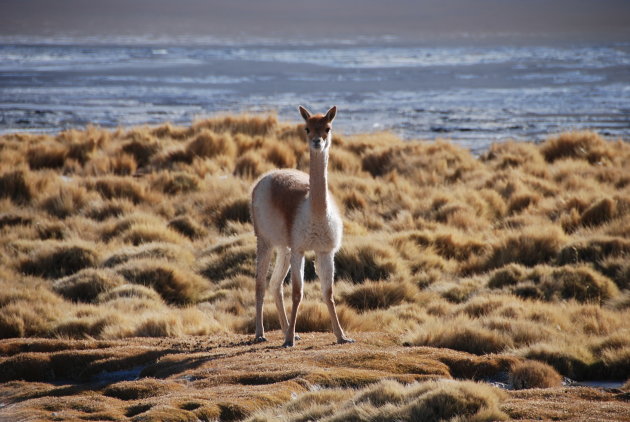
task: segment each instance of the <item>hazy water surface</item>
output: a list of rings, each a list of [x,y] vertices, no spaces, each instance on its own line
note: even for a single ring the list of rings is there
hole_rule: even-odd
[[[109,45],[102,41],[78,45],[71,38],[55,43],[26,44],[24,40],[7,39],[0,47],[0,131],[29,130],[53,131],[92,124],[109,127],[162,123],[189,124],[193,119],[217,113],[277,111],[282,119],[297,120],[296,104],[303,104],[319,112],[336,103],[340,109],[337,129],[346,133],[391,130],[407,138],[449,138],[474,150],[482,150],[492,141],[510,139],[542,139],[549,134],[572,129],[594,129],[603,134],[627,139],[630,135],[630,43],[512,46],[426,46],[389,44],[386,40],[331,45],[229,44],[214,46],[159,44],[145,45],[134,41]]]

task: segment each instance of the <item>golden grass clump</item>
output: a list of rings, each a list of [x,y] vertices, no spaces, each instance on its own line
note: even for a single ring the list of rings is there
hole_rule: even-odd
[[[203,336],[225,332],[225,327],[215,319],[199,310],[191,308],[186,308],[179,311],[160,312],[150,313],[136,325],[131,335],[143,337],[169,337],[192,336]],[[122,336],[129,336],[127,332]]]
[[[448,322],[448,324],[436,322],[426,324],[415,333],[408,335],[406,343],[415,346],[425,346],[447,348],[466,352],[478,355],[501,352],[513,346],[513,340],[506,334],[496,330],[492,330],[485,328],[480,324],[465,318],[459,318]]]
[[[169,221],[167,227],[187,237],[192,240],[198,239],[204,237],[207,233],[204,227],[199,224],[188,216],[181,216],[173,219]]]
[[[154,177],[151,184],[153,189],[171,195],[183,194],[198,191],[200,187],[200,179],[196,176],[181,172],[163,172]]]
[[[170,229],[167,225],[162,227],[140,223],[138,224],[134,224],[127,230],[121,238],[123,242],[132,244],[137,246],[138,245],[155,242],[182,244],[187,242],[187,239],[175,231]]]
[[[150,137],[145,135],[140,132],[130,132],[127,136],[131,139],[129,142],[125,143],[121,146],[121,151],[134,157],[135,160],[138,166],[142,167],[147,165],[155,154],[161,150],[160,143]]]
[[[97,266],[99,255],[90,244],[79,242],[48,242],[40,244],[42,245],[34,250],[31,254],[20,262],[18,267],[20,271],[26,274],[44,277],[53,279],[62,277],[73,274],[85,268]]]
[[[102,144],[103,139],[97,140],[89,136],[88,139],[75,141],[66,142],[67,150],[67,158],[74,160],[83,166],[90,160],[93,153],[100,142]]]
[[[361,283],[367,280],[387,280],[401,274],[405,271],[404,264],[397,254],[395,250],[387,245],[362,240],[353,242],[346,241],[339,252],[335,255],[335,267],[336,277],[348,280],[354,283]]]
[[[205,257],[200,260],[199,265],[201,269],[200,273],[209,280],[216,282],[233,277],[237,275],[242,275],[255,276],[255,245],[246,241],[252,237],[247,238],[241,237],[229,240],[222,244],[219,244],[210,249]]]
[[[297,159],[296,159],[294,151],[285,144],[280,142],[271,145],[268,150],[265,158],[277,168],[295,168],[297,164]]]
[[[68,300],[83,302],[93,302],[102,293],[124,284],[124,278],[111,270],[90,268],[82,270],[75,274],[56,280],[53,285],[53,290]]]
[[[363,170],[368,172],[375,177],[381,177],[394,172],[425,184],[450,183],[458,181],[468,173],[478,168],[479,164],[471,156],[468,152],[454,145],[443,142],[438,142],[431,144],[416,142],[408,142],[373,150],[373,151],[363,156]]]
[[[22,284],[18,286],[11,283],[8,279],[4,280],[0,279],[0,338],[46,335],[53,329],[55,322],[62,316],[64,303],[60,297],[54,294],[42,284],[30,279],[23,280]]]
[[[188,239],[176,231],[168,227],[167,223],[160,218],[151,214],[140,213],[126,216],[123,218],[110,222],[102,227],[101,239],[106,242],[110,242],[114,239],[122,240],[123,242],[137,246],[146,243],[168,243],[184,245],[188,244]]]
[[[623,347],[607,349],[602,352],[602,365],[601,374],[604,378],[622,380],[628,379],[630,376],[630,346],[627,345]]]
[[[63,338],[72,338],[76,339],[89,338],[100,338],[107,335],[106,332],[111,331],[111,327],[121,327],[126,325],[127,320],[124,316],[113,313],[113,311],[92,313],[86,309],[82,309],[71,313],[63,318],[59,319],[51,333],[47,334]]]
[[[99,201],[93,201],[87,204],[86,205],[83,211],[84,215],[89,218],[98,221],[103,221],[112,218],[118,218],[124,215],[132,212],[134,206],[132,202],[124,199],[113,199],[115,200]]]
[[[273,166],[268,162],[260,157],[260,154],[253,151],[248,151],[237,158],[234,167],[233,175],[248,179],[254,179],[266,172],[273,169]]]
[[[63,167],[69,151],[63,146],[57,143],[48,143],[46,144],[40,144],[30,148],[26,154],[28,164],[31,169],[36,170],[49,168],[54,169]]]
[[[30,381],[39,381],[48,378],[52,378],[52,372],[50,368],[50,357],[39,353],[33,353],[29,354],[23,354],[15,358],[8,361],[6,360],[0,364],[3,370],[0,372],[2,373],[1,380],[4,381],[15,379]]]
[[[509,384],[511,388],[519,390],[533,388],[550,388],[562,385],[562,377],[550,366],[541,362],[531,361],[524,361],[514,365],[509,374]]]
[[[341,389],[327,389],[314,392],[309,392],[302,395],[285,405],[280,409],[272,411],[260,411],[246,420],[249,422],[263,422],[281,419],[289,421],[310,420],[321,420],[333,413],[336,405],[343,401],[348,399],[351,395],[349,391]]]
[[[578,239],[568,244],[559,251],[558,258],[558,263],[562,265],[567,264],[574,264],[582,262],[589,262],[597,264],[601,261],[610,257],[618,257],[627,255],[630,251],[630,239],[615,236],[603,235],[598,235],[583,239]]]
[[[249,198],[237,198],[236,200],[227,202],[221,207],[215,220],[219,229],[223,229],[227,226],[229,222],[236,222],[245,223],[250,221]]]
[[[617,286],[620,289],[630,289],[630,261],[624,257],[620,257],[614,257],[605,259],[599,262],[599,265],[603,274],[610,278]]]
[[[141,285],[131,284],[123,284],[110,290],[105,291],[98,295],[96,299],[98,303],[105,303],[119,300],[120,299],[137,299],[143,302],[162,302],[162,298],[159,293],[154,290],[153,288]]]
[[[509,297],[493,296],[487,295],[489,296],[475,296],[471,298],[466,302],[460,305],[459,306],[459,312],[473,318],[482,318],[494,312],[503,307],[506,302],[509,301]]]
[[[68,186],[66,187],[61,187],[58,191],[43,199],[40,206],[50,215],[63,219],[82,211],[82,210],[89,201],[97,199],[82,187],[72,186]]]
[[[487,253],[489,249],[488,245],[480,241],[461,234],[455,231],[451,232],[446,231],[444,232],[439,232],[434,235],[432,241],[432,245],[437,253],[441,256],[447,259],[454,259],[458,261],[465,261],[474,256],[479,256]]]
[[[304,300],[300,307],[300,312],[297,319],[296,328],[299,332],[326,332],[330,330],[331,324],[327,307],[320,301],[316,301]],[[342,310],[338,308],[340,322],[344,320]],[[280,328],[279,322],[275,328],[276,329]],[[277,313],[275,318],[277,321]]]
[[[133,260],[117,267],[115,270],[131,283],[149,286],[156,290],[166,302],[177,305],[183,305],[197,302],[208,285],[201,276],[168,263],[149,259],[143,259],[141,260]]]
[[[101,262],[104,267],[114,267],[132,260],[146,259],[150,259],[158,261],[167,261],[184,265],[192,265],[194,258],[193,253],[182,247],[169,243],[150,242],[139,246],[125,247],[117,250]]]
[[[7,213],[0,215],[0,229],[7,227],[12,227],[21,225],[26,226],[31,225],[33,221],[32,218],[26,215]]]
[[[10,199],[17,204],[24,204],[30,202],[33,196],[32,187],[26,179],[24,171],[20,170],[16,170],[0,174],[0,198],[6,198]]]
[[[88,179],[85,183],[86,188],[97,192],[105,199],[127,199],[137,204],[151,199],[144,186],[129,178],[117,176],[111,176],[95,179]]]
[[[491,165],[496,170],[503,170],[511,168],[520,168],[530,173],[544,174],[545,164],[543,157],[537,147],[528,143],[510,141],[503,143],[496,143],[492,145],[487,152],[482,155],[481,159]]]
[[[546,343],[542,342],[522,349],[518,352],[525,358],[545,363],[553,367],[559,373],[572,379],[580,380],[592,378],[601,379],[601,369],[598,374],[592,372],[592,364],[594,359],[592,353],[583,347],[568,346],[561,348],[551,343]]]
[[[414,302],[416,290],[410,283],[404,282],[381,281],[379,282],[365,282],[364,284],[357,286],[351,291],[345,294],[342,299],[342,302],[358,310],[385,309],[403,302]]]
[[[499,289],[508,286],[514,286],[525,279],[528,273],[525,267],[514,263],[510,263],[494,271],[491,275],[488,281],[488,287],[495,289]]]
[[[552,301],[572,299],[585,303],[594,303],[601,304],[618,296],[620,292],[614,282],[600,273],[585,265],[554,267],[543,265],[539,265],[530,270],[516,264],[509,264],[493,272],[488,282],[488,287],[495,289],[505,289],[521,297]]]
[[[593,204],[581,214],[580,219],[581,224],[585,226],[597,226],[609,221],[614,218],[617,212],[617,202],[610,198],[604,198]]]
[[[179,384],[174,382],[151,378],[144,378],[136,381],[124,381],[109,385],[104,389],[103,394],[107,396],[116,398],[128,401],[160,396],[183,387]]]
[[[168,122],[154,128],[150,132],[151,134],[159,139],[164,139],[183,140],[190,136],[192,129],[187,127],[174,126],[169,122]]]
[[[520,231],[516,231],[508,232],[507,236],[494,247],[492,253],[485,262],[484,269],[486,270],[501,267],[510,263],[518,263],[528,266],[550,262],[555,259],[566,239],[566,237],[562,230],[555,226],[550,226],[544,227],[528,227]]]
[[[119,152],[106,155],[100,155],[96,156],[86,163],[84,170],[85,174],[95,176],[101,176],[109,174],[119,176],[130,176],[135,174],[138,169],[135,159],[129,154]]]
[[[576,159],[587,160],[590,164],[612,161],[614,155],[614,151],[601,136],[593,132],[586,131],[561,134],[548,140],[542,145],[540,150],[546,161],[551,162],[561,159]]]
[[[279,127],[276,115],[263,116],[243,115],[235,116],[227,115],[198,121],[193,124],[193,130],[198,131],[206,129],[219,133],[227,133],[248,135],[252,137],[268,135],[274,131],[284,129]]]
[[[62,131],[54,138],[55,142],[65,145],[69,150],[70,157],[84,164],[90,159],[90,154],[97,149],[102,149],[107,147],[113,138],[117,138],[120,134],[119,130],[112,132],[96,127],[92,125],[88,125],[84,130],[71,129]]]
[[[493,421],[507,419],[507,415],[499,408],[506,395],[497,389],[489,386],[472,382],[447,380],[426,382],[406,386],[395,381],[386,380],[360,390],[351,398],[339,391],[329,390],[313,393],[307,393],[276,411],[261,412],[247,420],[253,422],[275,420],[279,419],[293,421],[315,419],[330,422],[334,421],[365,420],[384,421],[388,420],[409,421],[424,420],[429,421],[450,420]]]
[[[565,266],[553,270],[547,275],[542,277],[541,286],[546,300],[551,300],[556,297],[567,299],[574,299],[581,302],[594,303],[601,304],[606,301],[617,296],[619,292],[616,286],[611,280],[597,272],[586,266],[571,267]]]
[[[475,421],[486,421],[507,419],[507,415],[500,410],[499,405],[506,396],[497,389],[489,386],[472,382],[455,382],[446,380],[444,381],[430,382],[426,385],[421,384],[416,388],[411,388],[411,394],[414,399],[400,410],[394,412],[395,416],[405,420],[443,420],[457,417]]]
[[[221,155],[231,157],[235,157],[237,151],[237,147],[230,135],[224,133],[218,134],[208,130],[202,130],[186,147],[186,153],[193,157],[206,158],[212,158]]]

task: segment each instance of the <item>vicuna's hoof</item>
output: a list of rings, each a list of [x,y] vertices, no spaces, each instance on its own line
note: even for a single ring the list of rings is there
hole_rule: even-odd
[[[289,340],[285,341],[283,345],[282,346],[283,348],[287,348],[295,346],[294,345],[294,341],[287,341]]]
[[[268,340],[263,336],[257,336],[259,337],[255,337],[254,342],[255,343],[260,343],[265,342]]]
[[[349,338],[343,337],[337,340],[338,345],[339,344],[354,343],[355,341],[356,340]]]
[[[297,341],[301,340],[301,338],[297,333],[294,337],[294,340]]]

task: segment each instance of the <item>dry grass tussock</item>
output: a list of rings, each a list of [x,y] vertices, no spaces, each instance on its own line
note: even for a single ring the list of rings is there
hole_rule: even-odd
[[[443,380],[419,383],[406,386],[395,381],[384,381],[357,391],[353,396],[325,391],[306,394],[280,409],[261,413],[252,417],[247,421],[267,421],[280,419],[290,421],[308,420],[337,421],[358,421],[362,420],[381,421],[411,421],[424,420],[429,421],[450,420],[454,418],[472,421],[491,421],[504,420],[509,417],[500,410],[499,406],[506,394],[487,385],[464,381]]]
[[[562,382],[562,377],[550,366],[540,362],[530,361],[515,364],[510,373],[509,384],[515,389],[543,388],[547,388],[559,386]]]
[[[628,282],[630,271],[630,145],[605,139],[592,132],[565,133],[540,144],[511,142],[494,145],[481,158],[447,142],[404,141],[391,134],[335,135],[330,164],[330,187],[342,211],[345,225],[344,243],[336,258],[337,280],[336,296],[342,323],[350,332],[383,331],[410,345],[449,348],[481,356],[502,352],[547,364],[562,375],[580,379],[627,378],[629,338],[630,294]],[[196,122],[189,127],[159,126],[110,131],[92,127],[52,135],[8,134],[0,138],[0,336],[4,338],[30,336],[111,339],[133,336],[173,336],[219,332],[252,333],[255,244],[247,201],[251,184],[262,172],[282,166],[307,170],[309,157],[301,125],[280,123],[275,117],[223,116]],[[328,331],[330,326],[311,258],[307,255],[305,300],[297,326],[301,333]],[[544,385],[550,372],[531,365],[514,375],[515,384],[527,386]],[[280,327],[271,299],[265,305],[268,329]],[[371,405],[363,410],[384,415],[389,407]],[[224,408],[225,414],[240,414],[238,409]]]

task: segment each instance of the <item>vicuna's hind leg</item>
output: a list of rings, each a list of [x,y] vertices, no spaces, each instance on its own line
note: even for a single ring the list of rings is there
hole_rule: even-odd
[[[257,243],[256,268],[256,322],[255,341],[259,342],[267,340],[264,336],[263,317],[263,308],[266,285],[267,274],[273,249],[265,240],[258,238]]]
[[[283,283],[290,267],[290,250],[287,248],[278,248],[277,251],[276,261],[270,282],[270,287],[275,299],[279,320],[283,333],[286,333],[288,325],[288,321],[284,305],[283,288]]]
[[[337,343],[351,343],[355,341],[353,339],[347,338],[340,324],[336,310],[333,293],[334,271],[334,253],[323,253],[317,254],[316,267],[317,265],[317,272],[320,279],[322,290],[323,299],[327,306],[329,311],[333,331],[337,338]]]

